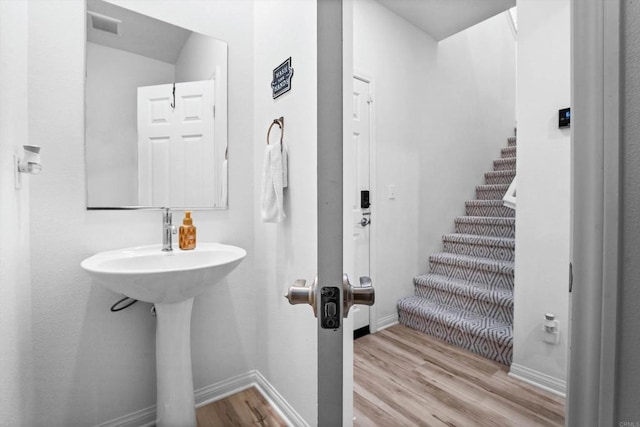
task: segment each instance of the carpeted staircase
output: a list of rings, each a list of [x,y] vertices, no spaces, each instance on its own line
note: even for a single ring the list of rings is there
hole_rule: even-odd
[[[430,272],[414,278],[415,294],[400,300],[397,305],[400,323],[507,365],[511,365],[512,351],[515,227],[515,211],[503,206],[502,198],[516,174],[516,138],[508,138],[508,147],[501,150],[501,159],[494,160],[494,170],[485,174],[485,184],[476,187],[476,200],[466,201],[466,216],[455,218],[455,233],[443,235],[443,251],[429,256]]]

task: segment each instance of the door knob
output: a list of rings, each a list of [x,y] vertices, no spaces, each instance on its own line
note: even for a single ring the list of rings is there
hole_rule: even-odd
[[[360,220],[359,224],[363,227],[364,227],[370,224],[371,222],[372,221],[368,218],[364,217]]]
[[[372,285],[372,282],[370,278],[366,276],[360,277],[360,287],[355,287],[351,285],[347,274],[343,274],[343,291],[344,295],[343,302],[343,314],[345,318],[347,317],[350,309],[355,304],[372,306],[375,301],[375,291]]]
[[[306,280],[302,279],[296,280],[293,285],[289,287],[287,294],[283,296],[288,299],[291,305],[302,304],[308,304],[312,306],[315,318],[317,317],[316,296],[316,291],[318,279],[316,276],[311,286],[306,286]]]
[[[340,287],[323,287],[320,298],[322,325],[326,328],[335,328],[339,327],[340,321],[340,317],[347,318],[350,308],[356,304],[373,306],[375,299],[375,292],[370,278],[366,276],[360,277],[360,287],[355,287],[350,284],[347,274],[343,274],[342,293],[342,304],[343,308],[341,317],[338,308],[340,303]],[[306,286],[306,281],[302,279],[296,280],[293,285],[289,287],[288,292],[283,296],[289,301],[291,305],[302,304],[308,304],[312,306],[315,317],[318,317],[316,301],[317,301],[318,281],[317,276],[311,286]]]

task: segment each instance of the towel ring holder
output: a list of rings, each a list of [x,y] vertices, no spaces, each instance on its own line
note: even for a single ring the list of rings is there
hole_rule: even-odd
[[[281,147],[283,142],[284,128],[284,119],[285,118],[281,117],[280,118],[274,119],[268,129],[266,141],[266,144],[269,145],[269,141],[270,133],[273,127],[273,126],[277,124],[280,128],[281,131],[280,142]]]

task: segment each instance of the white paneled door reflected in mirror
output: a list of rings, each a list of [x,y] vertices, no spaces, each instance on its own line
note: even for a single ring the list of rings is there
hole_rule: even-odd
[[[225,42],[98,0],[87,0],[85,115],[85,156],[87,199],[87,209],[139,208],[156,207],[222,209],[227,207],[227,167],[228,157],[227,118],[227,46]]]

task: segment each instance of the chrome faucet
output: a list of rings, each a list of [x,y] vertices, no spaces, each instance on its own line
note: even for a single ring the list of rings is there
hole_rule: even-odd
[[[162,251],[172,251],[172,234],[176,234],[177,230],[175,226],[172,223],[172,215],[169,208],[164,208],[163,215],[162,224],[163,238],[162,247]]]

